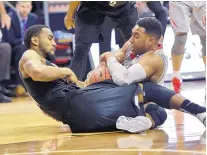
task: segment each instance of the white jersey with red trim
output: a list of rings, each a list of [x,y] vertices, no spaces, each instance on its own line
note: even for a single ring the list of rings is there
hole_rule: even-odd
[[[165,84],[164,83],[164,79],[168,68],[168,62],[167,57],[164,53],[163,49],[161,48],[157,48],[159,49],[155,50],[155,53],[159,55],[162,59],[164,63],[164,69],[162,74],[159,79],[156,83],[156,84],[161,85]],[[133,65],[139,62],[139,59],[142,57],[138,55],[137,56],[133,56],[131,53],[131,51],[128,51],[125,59],[123,65],[127,68],[128,68]],[[144,80],[144,81],[148,81],[146,80],[148,79]]]

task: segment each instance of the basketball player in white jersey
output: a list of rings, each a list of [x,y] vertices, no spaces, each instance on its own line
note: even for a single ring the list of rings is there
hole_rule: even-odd
[[[100,56],[100,60],[106,62],[113,80],[115,84],[120,85],[118,86],[128,85],[139,82],[145,82],[149,81],[161,85],[163,84],[165,75],[167,70],[167,58],[164,53],[161,46],[158,43],[162,33],[162,27],[160,22],[156,18],[152,17],[142,18],[142,19],[138,20],[135,26],[132,31],[132,36],[119,51],[114,54],[110,52],[107,52]],[[121,115],[117,121],[117,128],[131,132],[131,131],[136,132],[136,118],[129,118]],[[161,124],[155,121],[155,123],[153,126],[153,128]]]
[[[171,1],[169,6],[169,14],[172,28],[174,32],[175,37],[173,46],[172,47],[171,52],[173,68],[173,77],[172,82],[174,89],[175,92],[178,93],[180,92],[181,86],[182,81],[180,71],[181,66],[184,53],[184,48],[186,43],[187,37],[187,33],[189,32],[189,28],[191,28],[191,31],[193,35],[199,35],[202,47],[202,55],[204,64],[206,65],[206,27],[205,22],[206,6],[206,2],[204,1]]]

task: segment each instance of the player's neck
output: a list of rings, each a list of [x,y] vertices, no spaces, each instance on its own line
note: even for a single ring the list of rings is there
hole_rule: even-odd
[[[35,47],[31,47],[31,49],[35,51],[40,57],[45,58],[45,56],[43,52],[42,53],[40,49]]]
[[[154,51],[158,48],[157,44],[155,44],[151,46],[148,51]]]

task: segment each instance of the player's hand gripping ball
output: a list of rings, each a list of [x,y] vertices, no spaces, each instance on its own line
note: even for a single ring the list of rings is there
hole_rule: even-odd
[[[112,79],[111,75],[107,66],[106,63],[102,62],[95,68],[95,69],[88,73],[88,75],[86,80],[84,86],[86,86],[99,82],[110,79]]]

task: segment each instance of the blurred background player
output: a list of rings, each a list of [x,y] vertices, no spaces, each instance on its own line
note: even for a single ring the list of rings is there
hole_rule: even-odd
[[[187,33],[189,32],[189,28],[191,28],[191,31],[193,35],[199,35],[202,47],[202,53],[204,64],[206,64],[206,30],[204,22],[204,18],[206,11],[206,2],[204,1],[172,1],[174,2],[170,2],[169,12],[171,25],[175,35],[175,39],[171,51],[173,70],[173,77],[172,82],[174,89],[175,92],[179,94],[181,86],[182,81],[180,71],[181,66],[184,53],[184,50],[187,38]]]
[[[82,81],[86,79],[87,71],[86,72],[87,60],[88,54],[92,43],[98,43],[104,39],[102,34],[101,27],[105,19],[105,17],[109,17],[114,22],[117,29],[120,33],[124,44],[131,36],[131,31],[135,24],[138,18],[137,10],[135,6],[135,2],[123,1],[102,1],[98,2],[94,1],[83,1],[79,2],[77,1],[75,2],[70,2],[68,11],[66,16],[64,20],[66,28],[69,29],[75,26],[75,44],[76,44],[74,53],[73,58],[71,62],[70,68],[74,71],[78,78],[78,79]],[[73,20],[74,14],[77,9],[75,20],[75,24]],[[123,43],[121,46],[122,47]]]

